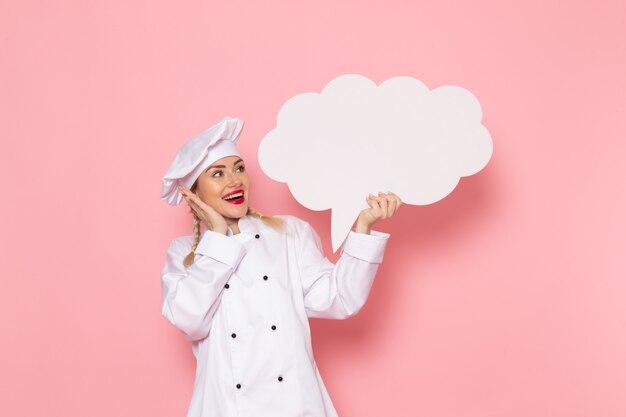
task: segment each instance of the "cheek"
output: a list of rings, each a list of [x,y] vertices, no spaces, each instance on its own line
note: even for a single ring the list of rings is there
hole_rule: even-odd
[[[221,201],[221,195],[222,187],[214,181],[206,181],[203,185],[202,190],[202,194],[198,193],[203,201]]]
[[[215,201],[220,201],[222,200],[221,195],[222,188],[218,189],[217,188],[212,190],[210,198]]]

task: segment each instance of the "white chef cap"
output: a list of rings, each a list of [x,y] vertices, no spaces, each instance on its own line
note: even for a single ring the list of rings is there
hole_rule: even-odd
[[[176,154],[172,163],[163,177],[162,188],[160,198],[169,204],[174,205],[179,205],[183,197],[179,190],[179,184],[190,188],[203,171],[214,162],[222,157],[234,155],[240,156],[235,143],[243,127],[243,121],[236,118],[224,117],[221,121],[206,130],[185,143]]]

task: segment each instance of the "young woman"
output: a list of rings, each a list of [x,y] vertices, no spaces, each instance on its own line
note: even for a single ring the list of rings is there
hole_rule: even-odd
[[[393,216],[402,202],[393,192],[367,196],[369,208],[362,211],[345,241],[338,261],[334,265],[323,254],[320,239],[309,223],[291,215],[264,216],[249,205],[251,190],[250,179],[235,144],[243,125],[241,120],[227,117],[187,143],[178,152],[163,180],[162,200],[175,205],[185,200],[194,216],[193,235],[178,237],[170,243],[161,276],[163,295],[162,314],[190,340],[197,363],[194,387],[187,417],[333,417],[337,415],[314,360],[308,318],[344,319],[356,314],[365,303],[390,235],[370,229],[375,222]]]

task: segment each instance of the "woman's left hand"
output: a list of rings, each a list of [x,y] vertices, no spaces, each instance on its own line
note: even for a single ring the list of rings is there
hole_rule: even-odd
[[[355,232],[370,234],[371,226],[380,220],[386,219],[391,217],[395,214],[402,203],[401,199],[395,194],[391,192],[387,193],[379,192],[377,197],[371,194],[365,199],[370,206],[370,208],[361,211],[356,222]]]

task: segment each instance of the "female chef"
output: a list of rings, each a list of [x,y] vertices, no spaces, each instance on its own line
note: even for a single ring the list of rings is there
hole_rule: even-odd
[[[190,340],[197,364],[193,391],[187,417],[337,417],[336,412],[319,372],[313,355],[308,318],[344,319],[355,315],[365,303],[390,235],[370,229],[375,222],[392,216],[403,202],[393,193],[367,197],[369,208],[362,211],[342,246],[342,252],[336,265],[325,258],[319,237],[309,223],[291,215],[264,216],[249,205],[251,190],[249,178],[235,143],[243,126],[243,121],[227,117],[182,146],[163,178],[162,200],[177,206],[184,198],[194,216],[194,235],[175,238],[169,245],[162,273],[162,315]]]

